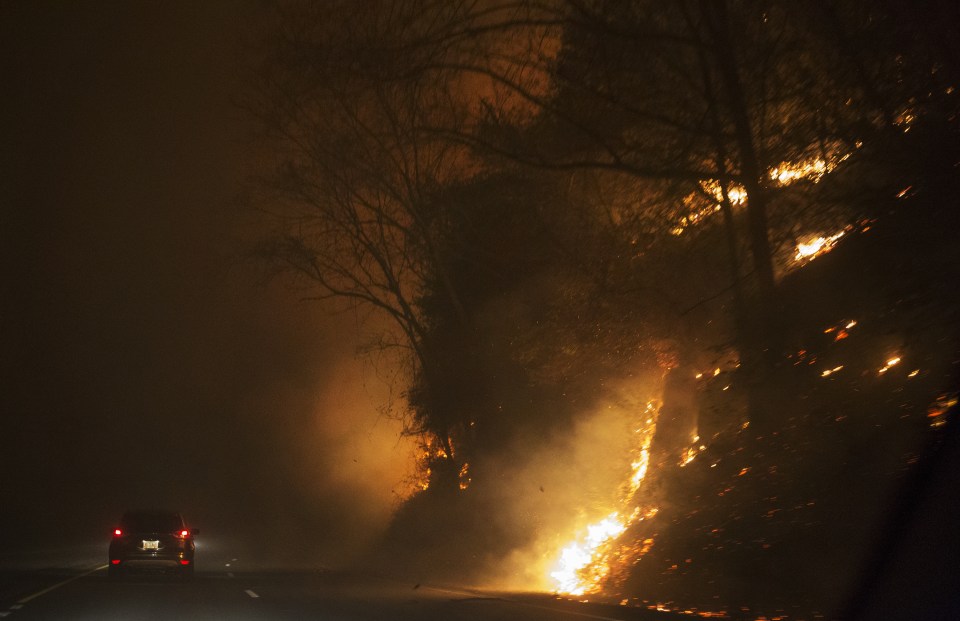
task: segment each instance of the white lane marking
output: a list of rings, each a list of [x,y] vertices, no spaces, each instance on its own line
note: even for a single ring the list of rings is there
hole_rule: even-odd
[[[492,599],[530,608],[548,611],[562,615],[572,616],[603,621],[624,621],[621,619],[574,611],[569,611],[530,603],[506,597],[488,597],[487,599]],[[470,591],[430,586],[425,586],[424,589],[434,591],[473,597],[482,597],[481,592],[475,591]]]
[[[23,606],[22,604],[16,604],[11,606],[10,605],[10,610],[18,610],[24,607]]]
[[[0,612],[0,617],[5,617],[9,615],[11,613],[9,612]]]
[[[231,579],[235,577],[233,573],[231,572],[227,572],[227,574],[228,578],[232,578]]]
[[[62,586],[108,567],[109,565],[105,564],[91,570],[63,581],[19,600],[17,603],[22,605],[27,603],[32,600],[48,593]]]
[[[248,589],[244,592],[250,597],[255,599],[260,597],[258,594],[251,590]]]
[[[592,614],[573,611],[560,610],[560,609],[511,600],[504,600],[518,605],[536,609],[549,611],[561,615],[567,615],[603,621],[623,621],[623,619],[611,617],[600,616]]]

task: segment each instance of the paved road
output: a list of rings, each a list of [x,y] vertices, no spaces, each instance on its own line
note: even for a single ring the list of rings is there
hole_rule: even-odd
[[[567,601],[547,595],[494,594],[429,585],[406,584],[396,580],[323,570],[258,571],[222,569],[199,571],[191,582],[158,575],[135,575],[120,581],[108,580],[104,566],[87,568],[10,570],[0,571],[0,617],[4,621],[95,621],[225,620],[420,621],[527,621],[648,620],[667,621],[683,617],[638,609]]]

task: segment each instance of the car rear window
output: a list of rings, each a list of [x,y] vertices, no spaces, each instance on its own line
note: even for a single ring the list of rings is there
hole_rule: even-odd
[[[121,528],[128,532],[170,532],[180,530],[183,525],[182,520],[178,513],[160,512],[132,512],[124,515],[121,521]]]

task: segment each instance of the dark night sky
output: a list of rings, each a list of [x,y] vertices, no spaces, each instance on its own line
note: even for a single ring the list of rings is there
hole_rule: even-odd
[[[347,522],[381,521],[403,461],[394,426],[375,417],[378,389],[352,357],[354,342],[332,339],[334,333],[357,335],[351,315],[330,316],[276,283],[265,284],[243,255],[257,227],[236,201],[254,156],[250,121],[234,103],[250,72],[241,42],[261,20],[257,2],[5,3],[0,10],[3,98],[0,314],[2,447],[0,486],[4,538],[29,540],[55,532],[65,540],[64,511],[76,513],[74,536],[94,534],[127,505],[174,504],[209,530],[242,536],[268,527],[282,541],[320,530],[343,540]],[[362,457],[387,454],[371,463]]]

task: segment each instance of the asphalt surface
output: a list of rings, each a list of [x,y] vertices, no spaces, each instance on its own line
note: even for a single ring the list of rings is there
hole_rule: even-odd
[[[44,562],[23,563],[21,568],[7,563],[0,567],[0,619],[12,621],[51,621],[96,620],[100,621],[197,620],[450,621],[561,621],[608,620],[623,621],[689,618],[644,609],[565,600],[549,594],[494,593],[430,584],[411,584],[395,578],[321,569],[271,570],[245,568],[238,558],[199,566],[195,577],[187,582],[173,576],[143,573],[128,576],[120,580],[109,580],[103,560],[86,564],[74,558],[69,562],[43,566]]]

